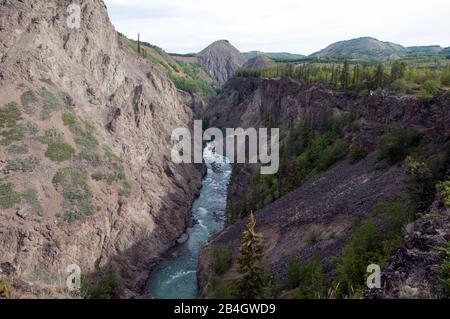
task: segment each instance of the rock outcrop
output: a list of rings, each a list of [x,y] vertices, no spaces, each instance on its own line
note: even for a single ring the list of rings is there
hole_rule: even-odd
[[[13,201],[5,201],[0,208],[0,263],[9,264],[15,269],[14,276],[28,282],[64,286],[67,265],[78,264],[86,275],[115,269],[122,297],[131,297],[144,286],[150,267],[159,257],[185,230],[191,203],[201,182],[201,171],[192,165],[175,165],[170,161],[171,133],[175,127],[189,127],[192,120],[192,97],[177,90],[165,74],[121,44],[107,14],[107,10],[102,0],[79,0],[80,27],[67,22],[77,10],[70,9],[71,1],[2,0],[0,4],[0,107],[8,105],[7,117],[17,111],[20,116],[8,124],[12,131],[1,128],[4,143],[0,147],[0,183]],[[32,169],[8,169],[10,163],[16,163],[26,157],[37,159]],[[24,194],[32,187],[30,201],[15,195]],[[8,134],[19,128],[21,133],[13,138]],[[51,155],[51,146],[58,151],[66,151]],[[55,278],[63,278],[56,284]]]
[[[244,68],[259,69],[265,69],[270,68],[276,66],[276,64],[274,61],[267,57],[262,55],[257,55],[256,57],[252,58],[249,60],[244,64]]]
[[[226,83],[233,75],[235,71],[243,66],[245,62],[244,56],[233,46],[226,40],[220,40],[211,44],[197,55],[199,61],[202,66],[210,75],[214,80],[215,85],[219,87]]]

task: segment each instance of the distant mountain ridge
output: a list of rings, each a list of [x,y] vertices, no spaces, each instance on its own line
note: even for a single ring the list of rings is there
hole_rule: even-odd
[[[282,61],[292,61],[301,59],[305,58],[305,55],[299,54],[295,54],[284,52],[269,52],[255,51],[252,51],[248,52],[242,53],[247,60],[250,60],[258,56],[264,56],[273,60]]]
[[[394,59],[407,54],[408,52],[407,48],[395,43],[381,41],[371,37],[362,37],[349,40],[341,41],[331,44],[324,49],[310,55],[310,57],[316,57],[320,58],[327,57],[341,57],[364,58],[370,58],[380,60],[385,60]]]

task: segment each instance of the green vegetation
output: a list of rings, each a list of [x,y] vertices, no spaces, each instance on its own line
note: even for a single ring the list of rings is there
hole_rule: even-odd
[[[443,291],[446,298],[450,298],[450,242],[448,246],[442,251],[445,253],[446,257],[440,266],[438,275],[439,283]]]
[[[367,155],[367,151],[362,145],[358,144],[353,144],[350,148],[348,154],[347,159],[348,157],[348,162],[353,165],[354,164],[355,164],[366,157]]]
[[[15,204],[19,203],[21,199],[21,197],[19,193],[15,192],[14,188],[14,184],[13,184],[9,182],[7,183],[1,183],[0,186],[0,206],[4,209],[12,208]]]
[[[94,210],[92,203],[92,193],[87,184],[86,172],[80,168],[67,167],[59,170],[53,178],[52,182],[57,187],[62,187],[63,191],[65,213],[64,214],[64,219],[69,222],[92,214]]]
[[[18,158],[6,161],[5,170],[10,171],[14,171],[31,172],[39,165],[39,161],[36,157],[32,156],[24,158]]]
[[[226,280],[218,277],[214,277],[211,282],[208,288],[208,298],[211,299],[233,299],[232,288],[232,282]]]
[[[58,110],[63,106],[61,101],[54,94],[49,91],[45,89],[43,89],[40,93],[39,91],[39,96],[42,98],[43,104],[41,115],[41,119],[45,120],[50,118],[52,113],[53,112]]]
[[[433,173],[426,164],[411,157],[408,157],[405,162],[406,166],[406,175],[404,181],[405,188],[410,204],[416,212],[421,213],[425,211],[432,203],[435,197],[435,182]]]
[[[42,136],[36,136],[38,137],[34,138],[43,144],[49,145],[51,144],[64,142],[64,138],[62,133],[55,128],[50,128],[52,129],[47,129]]]
[[[118,292],[117,289],[117,274],[113,271],[111,271],[105,276],[95,285],[88,280],[85,276],[82,276],[81,281],[81,285],[80,294],[82,298],[87,299],[112,299],[116,298]]]
[[[295,294],[298,299],[318,299],[325,298],[326,294],[326,288],[324,280],[323,271],[318,257],[312,257],[306,264],[302,264],[296,259],[291,260],[289,264],[290,268],[290,282],[289,287],[296,288]]]
[[[400,123],[395,123],[392,127],[389,132],[383,135],[380,140],[378,150],[378,159],[381,161],[387,161],[391,165],[397,164],[405,159],[414,147],[418,146],[421,136],[416,132],[403,127]]]
[[[21,96],[21,102],[22,106],[27,114],[32,114],[36,111],[35,110],[38,105],[38,98],[35,93],[31,90],[26,90]]]
[[[444,201],[445,205],[450,208],[450,180],[446,180],[448,181],[439,182],[436,187],[438,194],[441,196]]]
[[[381,89],[400,94],[415,94],[426,102],[433,98],[444,86],[448,86],[450,67],[445,57],[432,57],[422,56],[420,57],[410,57],[392,62],[381,63],[368,60],[368,61],[329,58],[321,59],[306,59],[298,63],[279,64],[275,67],[266,69],[240,69],[234,75],[238,77],[253,77],[274,78],[286,76],[311,83],[324,83],[337,90],[348,90],[359,92]]]
[[[132,189],[130,184],[126,181],[124,181],[121,188],[120,188],[119,192],[119,196],[125,197],[129,197],[131,195]]]
[[[232,253],[230,248],[226,246],[217,246],[212,253],[212,269],[216,275],[223,275],[230,269],[232,261]]]
[[[20,141],[24,135],[19,129],[16,123],[21,120],[21,113],[16,102],[10,102],[0,109],[0,144],[6,146],[11,144],[16,141]]]
[[[26,145],[14,144],[12,145],[11,145],[7,148],[7,152],[10,154],[15,155],[23,155],[28,153],[28,148]]]
[[[49,145],[48,146],[45,156],[49,158],[51,160],[57,162],[62,162],[68,160],[69,160],[73,157],[75,153],[75,149],[71,146],[65,143],[61,142],[57,142]]]
[[[249,220],[243,233],[242,244],[240,250],[240,255],[238,258],[238,266],[237,270],[241,275],[234,283],[235,287],[234,292],[236,298],[241,299],[256,299],[262,297],[265,283],[265,278],[264,270],[261,265],[261,261],[263,256],[263,249],[261,242],[262,235],[254,231],[254,228],[256,224],[256,220],[253,214],[250,214]]]
[[[374,264],[382,265],[395,247],[401,243],[402,228],[413,219],[414,213],[403,196],[399,196],[389,202],[378,204],[374,209],[372,216],[362,221],[355,226],[348,242],[344,247],[338,261],[335,271],[334,286],[338,286],[338,297],[350,296],[355,297],[361,296],[365,284],[367,265]],[[377,227],[378,223],[384,224],[383,231]]]
[[[201,78],[199,74],[200,70],[200,64],[190,64],[174,60],[168,54],[158,47],[145,42],[139,42],[130,40],[129,47],[134,51],[155,65],[161,66],[162,70],[166,73],[177,88],[190,93],[197,93],[203,96],[208,102],[217,94],[211,85]]]
[[[33,188],[27,188],[23,194],[22,193],[22,198],[25,203],[26,203],[32,208],[33,212],[40,216],[42,216],[43,212],[43,208],[39,200],[37,190]]]

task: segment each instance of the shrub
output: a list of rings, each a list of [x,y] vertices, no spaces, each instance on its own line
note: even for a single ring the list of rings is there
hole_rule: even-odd
[[[67,126],[73,125],[75,124],[77,120],[74,114],[69,112],[65,112],[67,113],[63,113],[62,118],[64,125]]]
[[[445,205],[448,207],[450,207],[450,180],[446,180],[448,181],[439,182],[436,186],[436,189],[437,191],[444,201]]]
[[[232,286],[229,282],[224,279],[214,277],[211,282],[208,288],[208,298],[211,299],[233,299],[232,292]]]
[[[43,209],[41,204],[39,200],[37,190],[33,188],[29,188],[25,190],[25,191],[22,195],[22,199],[32,208],[33,212],[40,216],[42,215],[43,211]]]
[[[347,142],[343,139],[338,139],[330,146],[325,149],[319,156],[317,163],[317,167],[318,171],[323,171],[327,169],[344,157],[347,154],[348,146]]]
[[[31,90],[26,90],[21,96],[21,103],[26,113],[30,114],[33,113],[36,107],[38,102],[38,98],[35,93]]]
[[[365,158],[367,156],[367,152],[365,148],[361,145],[359,144],[354,144],[350,147],[348,155],[348,162],[353,165],[354,164]]]
[[[0,184],[0,207],[7,209],[13,207],[13,205],[20,202],[21,198],[20,194],[14,191],[14,184],[10,183],[2,183],[4,184]]]
[[[64,204],[66,211],[64,217],[65,220],[70,221],[93,213],[94,209],[91,203],[92,195],[91,191],[87,184],[87,179],[86,174],[82,169],[69,167],[58,170],[52,181],[55,186],[60,186],[63,188]]]
[[[7,161],[5,166],[5,170],[10,171],[14,171],[31,172],[39,165],[39,161],[36,157],[32,156],[25,158],[19,158]]]
[[[104,277],[95,285],[90,282],[83,274],[81,277],[81,281],[80,294],[82,298],[87,299],[114,299],[117,295],[117,276],[115,272],[111,271]]]
[[[15,127],[17,122],[21,119],[21,113],[16,102],[11,102],[7,104],[2,108],[0,108],[0,129],[7,128],[11,128]]]
[[[289,289],[293,289],[298,287],[300,282],[300,272],[301,266],[300,262],[298,258],[294,258],[290,260],[289,259],[287,270],[287,282]]]
[[[441,76],[441,83],[446,86],[450,86],[450,71],[446,71],[448,72],[444,72]]]
[[[42,136],[40,136],[36,137],[36,141],[37,140],[43,144],[49,145],[50,144],[62,142],[64,141],[63,136],[63,134],[55,128],[50,128],[52,129],[47,129]]]
[[[356,291],[360,290],[363,286],[368,264],[380,264],[383,258],[383,246],[380,239],[379,233],[371,219],[355,227],[352,233],[349,241],[344,247],[335,270],[335,286],[339,285],[339,296],[349,295]]]
[[[432,171],[428,167],[425,163],[418,161],[409,156],[406,161],[406,174],[404,181],[405,188],[410,202],[417,212],[423,212],[430,206],[434,199],[435,195],[435,183]]]
[[[226,246],[218,246],[213,250],[212,255],[212,268],[215,274],[219,275],[223,275],[224,274],[230,269],[232,261],[232,253],[230,248]]]
[[[440,81],[436,80],[427,80],[422,84],[422,88],[426,93],[431,95],[433,96],[437,94],[441,85]]]
[[[299,271],[299,283],[298,287],[296,291],[296,297],[300,299],[316,299],[325,298],[326,294],[326,289],[324,281],[323,270],[320,264],[320,259],[314,256],[311,260],[304,265],[301,265]]]
[[[393,125],[390,131],[382,136],[379,143],[378,152],[378,160],[385,160],[392,165],[404,160],[409,153],[412,147],[417,146],[420,141],[420,135],[416,132],[405,128],[400,124],[398,123]]]
[[[26,145],[12,144],[14,145],[10,145],[7,149],[8,154],[19,155],[27,154],[28,152],[28,148]]]
[[[71,159],[75,153],[75,149],[71,146],[65,143],[61,142],[56,142],[58,143],[53,143],[49,145],[45,154],[46,158],[47,157],[51,160],[57,162],[62,162]]]
[[[62,105],[61,101],[50,92],[44,89],[39,93],[39,94],[43,101],[43,108],[41,114],[41,118],[44,119],[49,119],[52,113],[53,112],[59,110],[62,106]]]

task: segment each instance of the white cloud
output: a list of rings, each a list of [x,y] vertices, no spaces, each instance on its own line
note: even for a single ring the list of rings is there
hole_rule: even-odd
[[[170,52],[197,52],[213,41],[219,39],[228,39],[242,51],[256,50],[271,51],[286,51],[296,53],[310,54],[336,41],[362,36],[372,36],[382,40],[396,42],[406,46],[439,44],[443,46],[450,46],[450,39],[447,34],[450,29],[450,7],[447,0],[380,0],[376,1],[344,0],[337,1],[329,0],[306,1],[302,0],[229,0],[225,1],[213,0],[105,0],[112,21],[118,30],[133,38],[140,32],[142,39],[160,46]]]

